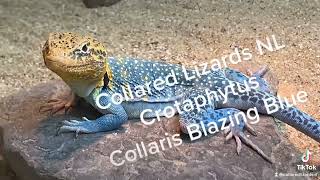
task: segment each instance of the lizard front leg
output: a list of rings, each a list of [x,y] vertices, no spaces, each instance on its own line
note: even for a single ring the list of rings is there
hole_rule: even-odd
[[[84,117],[82,121],[76,120],[69,120],[63,121],[63,125],[59,128],[58,134],[66,132],[76,132],[76,137],[80,133],[93,133],[109,131],[116,129],[118,129],[123,123],[127,121],[128,117],[126,112],[122,106],[118,104],[114,104],[112,101],[110,96],[102,96],[99,100],[100,105],[104,107],[108,107],[105,109],[101,109],[96,105],[98,104],[94,104],[94,107],[98,109],[100,112],[105,113],[107,112],[111,114],[106,114],[100,117],[95,120],[88,120],[88,119]]]
[[[76,105],[80,98],[72,92],[70,90],[68,97],[64,98],[53,98],[48,101],[38,109],[40,113],[50,112],[50,115],[52,115],[62,110],[64,110],[66,114],[70,109]]]

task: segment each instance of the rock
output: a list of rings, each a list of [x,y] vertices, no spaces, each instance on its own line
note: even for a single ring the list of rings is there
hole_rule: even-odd
[[[87,8],[96,8],[102,6],[110,6],[120,1],[121,0],[83,0],[84,3]]]
[[[57,92],[66,92],[66,86],[60,81],[54,81],[38,85],[29,90],[25,90],[1,100],[0,127],[2,154],[18,177],[22,180],[56,180],[60,179],[75,180],[135,179],[240,179],[273,179],[276,173],[282,173],[296,172],[296,164],[300,163],[300,154],[279,135],[276,130],[273,118],[262,116],[260,122],[254,127],[258,133],[257,137],[250,136],[251,140],[257,144],[267,155],[271,155],[275,161],[274,165],[267,162],[251,149],[243,145],[241,154],[237,155],[234,141],[225,144],[223,133],[191,142],[185,135],[180,146],[170,148],[166,140],[164,144],[165,148],[158,153],[145,155],[141,159],[138,154],[136,162],[126,162],[121,166],[116,166],[111,163],[110,158],[111,153],[116,150],[124,151],[122,155],[117,155],[115,160],[119,161],[125,157],[124,153],[129,150],[136,149],[136,143],[142,142],[146,145],[152,142],[159,144],[159,141],[176,133],[178,118],[164,119],[150,126],[146,126],[138,120],[129,120],[121,129],[106,133],[88,134],[81,134],[77,139],[73,133],[62,134],[56,137],[56,131],[62,120],[85,116],[90,119],[95,117],[99,114],[83,102],[72,111],[70,115],[58,115],[51,117],[38,113],[39,107]]]

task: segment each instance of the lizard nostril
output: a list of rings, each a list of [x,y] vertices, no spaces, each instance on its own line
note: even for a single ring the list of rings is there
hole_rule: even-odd
[[[47,53],[48,51],[48,41],[46,41],[43,47],[42,51],[43,53]]]
[[[43,47],[42,52],[43,58],[46,65],[46,56],[48,55],[49,51],[48,41],[47,40]]]

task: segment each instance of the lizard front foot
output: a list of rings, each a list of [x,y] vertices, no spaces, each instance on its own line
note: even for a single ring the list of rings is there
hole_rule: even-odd
[[[78,137],[79,133],[89,133],[92,131],[90,130],[92,123],[92,121],[87,119],[88,118],[84,117],[81,119],[84,121],[72,120],[67,120],[63,121],[63,125],[58,129],[57,135],[62,134],[60,133],[70,132],[74,132],[76,133],[76,137]]]
[[[273,163],[272,159],[265,154],[261,149],[248,138],[247,138],[243,132],[243,129],[236,125],[232,125],[232,123],[231,122],[225,132],[227,134],[226,137],[226,141],[228,141],[233,138],[235,138],[236,142],[238,156],[240,154],[242,145],[242,142],[248,145],[270,163]],[[251,134],[255,136],[257,135],[254,130],[249,124],[245,123],[244,126]]]
[[[39,112],[41,113],[50,112],[50,115],[52,115],[64,109],[65,113],[66,114],[76,103],[76,99],[77,99],[75,94],[71,92],[70,96],[66,99],[56,98],[51,99],[45,104],[40,107]]]

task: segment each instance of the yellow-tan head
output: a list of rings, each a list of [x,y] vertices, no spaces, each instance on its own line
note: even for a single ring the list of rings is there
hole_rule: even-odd
[[[58,75],[72,88],[77,90],[85,88],[79,95],[83,96],[88,94],[88,92],[82,92],[87,91],[86,87],[77,87],[80,86],[93,86],[97,85],[102,82],[103,82],[103,78],[106,73],[108,68],[106,62],[107,55],[106,50],[102,44],[95,39],[87,36],[82,36],[78,34],[69,32],[67,33],[62,33],[50,33],[48,39],[45,44],[42,51],[45,64],[47,67]]]

